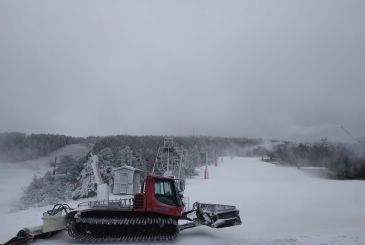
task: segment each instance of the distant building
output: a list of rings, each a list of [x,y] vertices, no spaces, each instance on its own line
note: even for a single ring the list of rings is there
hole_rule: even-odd
[[[145,175],[143,171],[139,169],[129,166],[124,166],[113,169],[114,173],[114,175],[112,187],[112,193],[116,195],[124,195],[122,194],[132,195],[136,193],[140,192],[142,183],[143,183],[144,177]]]
[[[278,161],[279,160],[271,155],[263,155],[261,158],[262,161],[265,162],[269,162],[274,163]]]

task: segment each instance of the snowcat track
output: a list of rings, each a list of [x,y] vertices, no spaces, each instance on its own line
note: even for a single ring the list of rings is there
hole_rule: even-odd
[[[67,229],[70,236],[74,239],[84,243],[126,243],[137,242],[171,241],[175,240],[178,234],[179,230],[176,218],[166,217],[135,217],[117,218],[81,217],[79,218],[74,218],[68,222]]]

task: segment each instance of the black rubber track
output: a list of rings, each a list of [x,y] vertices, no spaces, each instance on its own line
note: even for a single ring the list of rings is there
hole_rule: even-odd
[[[144,213],[129,212],[90,212],[75,218],[68,215],[67,224],[67,229],[70,236],[79,241],[86,243],[103,243],[124,242],[155,241],[170,241],[175,240],[178,234],[179,230],[176,217],[164,216],[152,213],[148,214]],[[103,218],[101,213],[105,214]]]

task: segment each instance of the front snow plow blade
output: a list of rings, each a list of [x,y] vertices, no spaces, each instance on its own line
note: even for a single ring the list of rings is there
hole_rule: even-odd
[[[239,225],[242,223],[239,214],[239,210],[237,210],[235,206],[226,205],[214,204],[200,204],[200,208],[203,213],[209,216],[211,222],[209,226],[213,227],[214,228],[221,228]]]
[[[178,226],[180,231],[185,229],[192,228],[199,226],[204,225],[214,228],[220,228],[229,227],[242,224],[241,219],[239,215],[239,210],[237,210],[235,206],[216,204],[211,204],[201,203],[195,202],[193,210],[183,213],[182,219],[192,221]],[[192,214],[194,217],[190,217]]]

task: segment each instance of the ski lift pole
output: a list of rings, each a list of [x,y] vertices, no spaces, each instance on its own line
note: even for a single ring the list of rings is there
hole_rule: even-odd
[[[208,165],[206,165],[205,168],[204,175],[204,179],[208,179],[209,178],[208,173]]]
[[[215,155],[214,160],[214,164],[216,168],[218,165],[218,158],[217,153],[215,150],[215,153],[214,157]]]
[[[181,173],[182,161],[182,155],[180,152],[179,157],[179,164],[178,175],[178,179],[182,178],[181,177]]]

